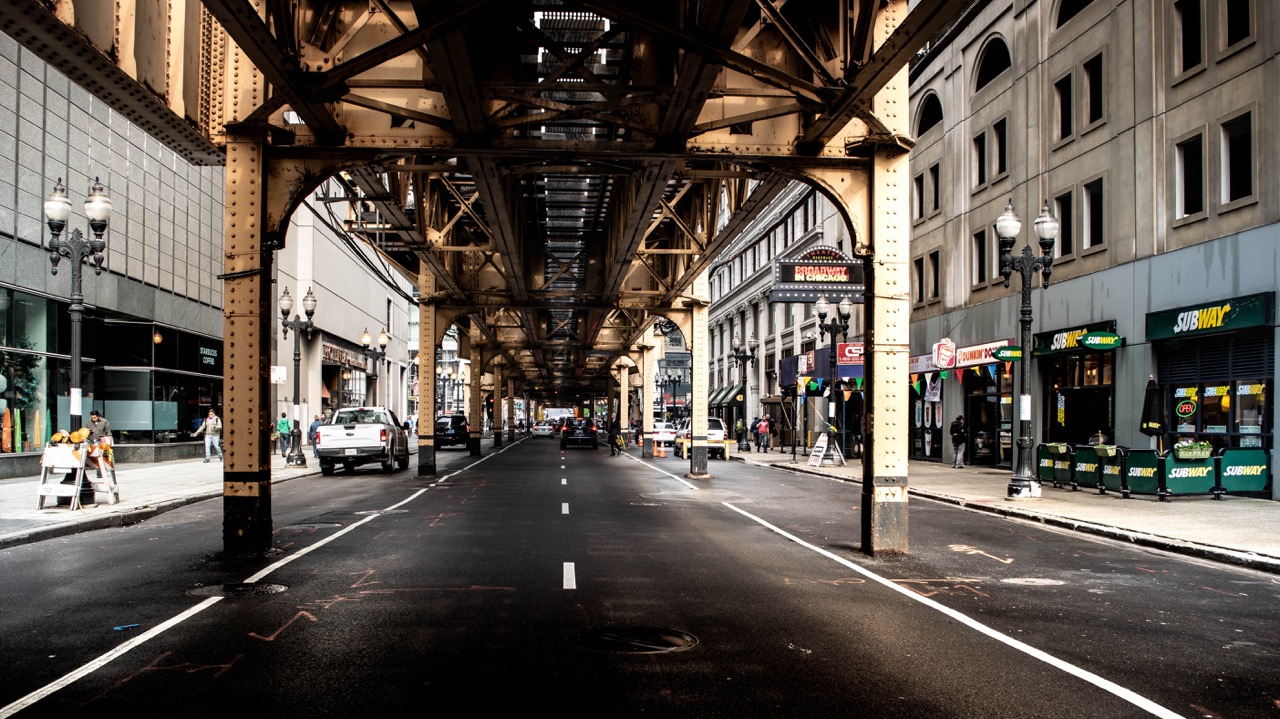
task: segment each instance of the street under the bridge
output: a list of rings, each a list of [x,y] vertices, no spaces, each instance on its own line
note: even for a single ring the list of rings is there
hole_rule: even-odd
[[[657,716],[1266,716],[1280,692],[1275,676],[1260,669],[1280,650],[1273,628],[1277,600],[1274,578],[920,501],[914,504],[910,558],[868,559],[857,546],[860,492],[856,485],[734,462],[713,462],[710,480],[684,480],[686,463],[672,459],[638,460],[529,437],[477,460],[464,450],[442,451],[440,477],[367,472],[290,481],[275,487],[276,528],[269,557],[233,563],[208,552],[222,528],[218,502],[201,502],[138,525],[13,547],[0,554],[5,574],[1,716],[64,716],[83,711],[160,715],[384,716],[436,710],[541,711]]]

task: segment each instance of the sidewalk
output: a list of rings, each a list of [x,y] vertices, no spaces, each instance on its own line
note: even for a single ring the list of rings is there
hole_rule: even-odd
[[[31,542],[93,529],[124,526],[143,521],[175,507],[222,495],[222,464],[215,459],[205,464],[201,458],[150,464],[124,464],[116,468],[121,502],[108,504],[108,494],[98,492],[98,505],[74,511],[65,506],[56,506],[56,498],[46,498],[44,509],[37,509],[39,476],[0,480],[0,547]],[[308,453],[306,467],[287,468],[283,457],[273,453],[271,470],[272,484],[319,473],[317,461]]]
[[[1136,495],[1124,500],[1116,493],[1100,495],[1094,490],[1057,489],[1050,483],[1044,483],[1040,500],[1008,500],[1005,495],[1012,471],[971,467],[956,470],[945,463],[909,461],[909,496],[938,500],[981,511],[1028,520],[1174,552],[1280,574],[1280,501],[1229,496],[1224,500],[1214,500],[1208,496],[1182,496],[1160,503],[1154,496]],[[801,454],[793,465],[790,453],[775,452],[734,454],[731,459],[776,469],[816,474],[853,482],[861,482],[862,464],[857,459],[844,466],[809,467]]]

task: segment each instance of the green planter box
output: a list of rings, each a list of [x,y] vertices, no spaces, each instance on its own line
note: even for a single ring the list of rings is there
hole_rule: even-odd
[[[1190,447],[1173,447],[1173,453],[1176,459],[1183,460],[1201,460],[1209,458],[1212,453],[1212,448]]]
[[[1059,455],[1067,454],[1069,448],[1066,443],[1047,443],[1044,445],[1050,454]]]
[[[1104,457],[1108,458],[1117,456],[1118,448],[1114,445],[1105,445],[1099,444],[1092,448],[1098,457]]]

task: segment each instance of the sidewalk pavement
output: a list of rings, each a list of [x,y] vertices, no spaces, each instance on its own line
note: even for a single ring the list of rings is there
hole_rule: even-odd
[[[93,529],[125,526],[146,520],[176,507],[221,496],[223,479],[222,463],[215,459],[207,464],[198,458],[193,459],[147,464],[121,464],[116,472],[121,501],[113,505],[108,503],[108,494],[97,492],[98,505],[72,511],[66,506],[56,506],[57,497],[46,498],[43,509],[37,509],[39,476],[0,480],[0,547],[31,542]],[[288,468],[282,456],[273,452],[271,470],[272,484],[304,476],[319,474],[319,467],[308,446],[307,467]]]
[[[1005,497],[1012,471],[969,466],[958,470],[943,462],[910,461],[908,469],[909,496],[938,500],[971,509],[1038,522],[1219,562],[1234,564],[1280,574],[1280,501],[1231,496],[1219,501],[1207,496],[1178,496],[1161,503],[1153,496],[1136,494],[1125,500],[1118,493],[1098,494],[1097,490],[1056,488],[1050,482],[1042,485],[1042,498],[1030,500],[1010,500]],[[825,476],[861,483],[862,463],[856,459],[843,466],[808,467],[806,456],[797,456],[794,465],[790,453],[766,452],[734,453],[732,459],[758,465]]]
[[[1117,494],[1098,495],[1096,491],[1060,489],[1044,483],[1040,500],[1006,500],[1010,471],[971,467],[955,470],[945,463],[909,462],[909,491],[912,497],[938,500],[973,509],[1104,536],[1141,545],[1280,574],[1280,501],[1235,497],[1219,501],[1203,496],[1181,496],[1164,503],[1143,494],[1124,500]],[[222,495],[222,464],[194,459],[151,464],[121,465],[116,472],[122,500],[112,506],[104,493],[98,493],[98,505],[75,511],[46,502],[46,509],[37,509],[38,476],[0,481],[0,548],[93,529],[124,526],[142,521],[179,506]],[[731,459],[777,470],[807,473],[860,483],[862,464],[855,460],[844,466],[808,467],[804,456],[798,456],[794,465],[790,453],[731,453]],[[272,483],[319,474],[316,459],[308,454],[306,468],[287,468],[282,456],[272,455]]]

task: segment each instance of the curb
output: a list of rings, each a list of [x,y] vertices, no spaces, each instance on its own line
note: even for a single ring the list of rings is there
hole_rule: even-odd
[[[1054,515],[976,502],[950,495],[915,488],[908,486],[909,495],[961,507],[965,509],[1066,529],[1145,547],[1280,575],[1280,558],[1135,531]],[[749,462],[753,465],[783,471],[813,475],[848,483],[862,485],[861,479],[825,472],[802,465],[793,466]],[[734,458],[747,465],[745,458]]]

